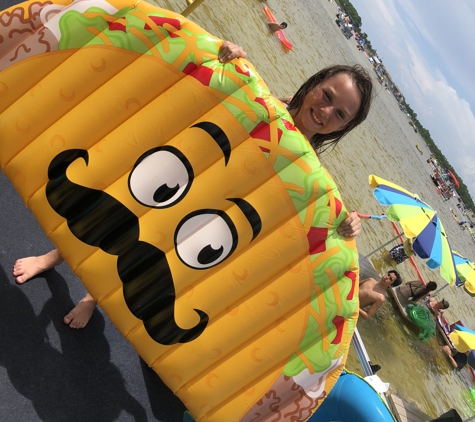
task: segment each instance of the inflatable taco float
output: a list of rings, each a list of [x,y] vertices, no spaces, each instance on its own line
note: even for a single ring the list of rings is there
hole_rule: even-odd
[[[250,62],[239,59],[223,65],[216,59],[222,41],[181,16],[143,2],[87,0],[22,3],[0,13],[0,166],[42,227],[84,285],[137,352],[183,402],[197,421],[223,422],[246,421],[307,420],[330,391],[344,366],[358,311],[358,271],[355,241],[339,236],[336,229],[347,215],[335,184],[280,102],[274,99]]]

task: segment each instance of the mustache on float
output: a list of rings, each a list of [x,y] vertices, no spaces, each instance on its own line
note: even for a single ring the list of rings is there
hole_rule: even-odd
[[[46,188],[46,197],[52,208],[67,221],[68,226],[73,235],[86,244],[102,249],[106,253],[117,256],[117,271],[122,282],[125,301],[132,314],[143,321],[146,330],[152,339],[161,344],[166,345],[189,342],[200,336],[208,324],[209,318],[205,312],[194,308],[201,320],[194,328],[186,330],[177,325],[174,318],[174,312],[176,295],[171,271],[164,252],[152,245],[139,240],[139,222],[137,216],[116,199],[102,191],[88,188],[74,183],[67,178],[66,171],[70,164],[80,157],[88,164],[88,151],[80,149],[72,149],[60,153],[53,159],[48,168],[48,182]]]

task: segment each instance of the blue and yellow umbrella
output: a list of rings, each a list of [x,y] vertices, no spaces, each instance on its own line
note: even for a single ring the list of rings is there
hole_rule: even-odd
[[[453,331],[449,335],[451,340],[458,351],[464,353],[470,349],[475,350],[475,332],[463,326],[456,324]]]
[[[460,282],[456,269],[451,247],[444,228],[435,210],[429,205],[420,199],[419,196],[391,182],[374,175],[369,175],[369,184],[374,190],[374,195],[380,204],[387,206],[386,215],[389,220],[400,223],[406,237],[414,239],[412,247],[417,256],[426,260],[427,266],[432,269],[440,268],[441,276],[450,284]]]
[[[475,264],[468,259],[462,256],[457,252],[453,251],[454,260],[456,267],[457,272],[460,279],[460,282],[464,284],[465,289],[471,294],[475,294]]]

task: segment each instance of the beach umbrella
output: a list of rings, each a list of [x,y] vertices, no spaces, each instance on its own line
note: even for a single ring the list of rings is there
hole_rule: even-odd
[[[453,251],[454,260],[456,267],[457,272],[459,276],[461,283],[464,283],[464,286],[467,291],[475,295],[475,264],[468,259],[462,256],[457,252]]]
[[[473,350],[469,353],[468,357],[467,362],[469,366],[473,369],[475,369],[475,350]]]
[[[439,268],[442,277],[450,284],[459,282],[451,247],[444,228],[435,210],[429,205],[421,200],[419,196],[391,182],[374,175],[369,175],[369,184],[374,190],[374,195],[380,204],[390,207],[385,212],[388,219],[401,225],[405,236],[413,239],[412,247],[417,256],[426,260],[426,265],[432,269]]]
[[[464,353],[470,349],[475,350],[475,332],[463,326],[456,324],[453,331],[449,335],[451,340],[456,348],[459,352]],[[472,357],[471,362],[473,365],[475,362],[474,357]]]
[[[475,264],[455,251],[452,251],[453,256],[456,269],[459,280],[455,284],[457,288],[463,285],[465,289],[471,296],[475,296]],[[437,290],[434,294],[435,295],[449,286],[447,284],[441,288]]]

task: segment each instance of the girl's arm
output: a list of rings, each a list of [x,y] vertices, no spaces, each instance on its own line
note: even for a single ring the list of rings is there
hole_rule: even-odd
[[[239,46],[228,41],[224,41],[220,49],[218,57],[220,62],[224,63],[238,57],[247,58],[247,53],[243,49],[243,48]]]

